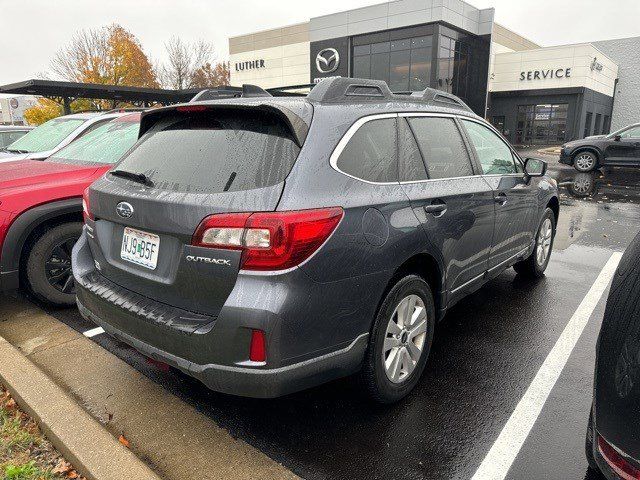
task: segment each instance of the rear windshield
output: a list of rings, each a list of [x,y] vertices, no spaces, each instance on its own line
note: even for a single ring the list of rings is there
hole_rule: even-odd
[[[114,120],[98,127],[57,152],[53,158],[49,158],[48,161],[67,163],[87,163],[112,164],[118,161],[134,144],[138,138],[139,126],[139,121],[126,121]]]
[[[300,149],[294,142],[286,125],[274,115],[262,112],[234,110],[216,110],[207,112],[186,112],[164,121],[147,132],[133,150],[120,163],[116,169],[145,174],[154,184],[155,188],[179,192],[212,193],[227,191],[240,191],[270,186],[282,182],[291,170]]]
[[[86,119],[72,118],[66,118],[62,117],[50,120],[31,131],[11,144],[7,148],[8,151],[24,152],[30,153],[37,152],[44,152],[53,149],[71,133],[86,121]]]

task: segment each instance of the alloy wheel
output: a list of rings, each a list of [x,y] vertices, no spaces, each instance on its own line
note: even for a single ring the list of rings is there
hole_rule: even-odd
[[[427,314],[424,302],[418,295],[412,294],[405,297],[399,302],[389,320],[383,346],[383,360],[385,372],[389,380],[394,383],[401,383],[407,380],[414,370],[423,353],[425,343],[427,327]]]
[[[539,266],[543,266],[548,258],[551,248],[553,232],[552,222],[550,218],[545,218],[545,219],[540,227],[537,237],[536,244],[536,260]]]
[[[49,284],[61,292],[67,294],[71,294],[75,293],[75,286],[72,273],[71,264],[71,252],[77,238],[71,238],[63,241],[53,247],[44,265],[46,278]]]
[[[587,171],[592,169],[595,165],[595,159],[592,154],[588,153],[582,153],[577,156],[575,160],[575,164],[578,169],[582,171]]]

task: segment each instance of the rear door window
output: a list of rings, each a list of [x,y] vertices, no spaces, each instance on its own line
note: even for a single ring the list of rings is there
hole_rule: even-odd
[[[180,192],[215,193],[226,191],[241,191],[271,186],[283,181],[289,173],[300,150],[292,138],[287,126],[275,115],[264,112],[216,109],[204,112],[180,114],[151,129],[119,164],[118,169],[143,174],[149,178],[158,189]]]
[[[400,181],[405,182],[410,182],[426,180],[428,178],[426,168],[419,149],[413,134],[407,123],[406,119],[401,117],[398,121],[399,155],[399,173]]]
[[[412,129],[427,169],[428,174],[430,179],[454,178],[473,175],[473,171],[471,161],[463,139],[454,119],[439,117],[407,117],[408,122]]]
[[[338,157],[336,165],[339,170],[349,175],[366,181],[379,183],[398,182],[397,145],[396,118],[385,118],[371,120],[363,124],[352,136]]]

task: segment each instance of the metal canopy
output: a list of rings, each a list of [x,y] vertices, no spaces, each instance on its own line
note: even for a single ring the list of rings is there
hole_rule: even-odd
[[[200,89],[172,90],[124,86],[41,80],[32,79],[21,82],[0,86],[0,93],[7,94],[24,94],[48,97],[62,97],[65,101],[65,106],[71,99],[80,98],[87,98],[129,102],[156,103],[169,104],[189,101]]]

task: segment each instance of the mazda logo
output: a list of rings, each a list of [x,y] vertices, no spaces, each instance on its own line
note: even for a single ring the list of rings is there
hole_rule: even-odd
[[[118,215],[124,218],[127,218],[131,217],[134,211],[132,205],[127,202],[119,202],[116,207],[116,211]]]
[[[318,52],[315,60],[317,71],[321,73],[330,73],[336,71],[339,65],[340,60],[338,51],[333,48],[326,48]]]

